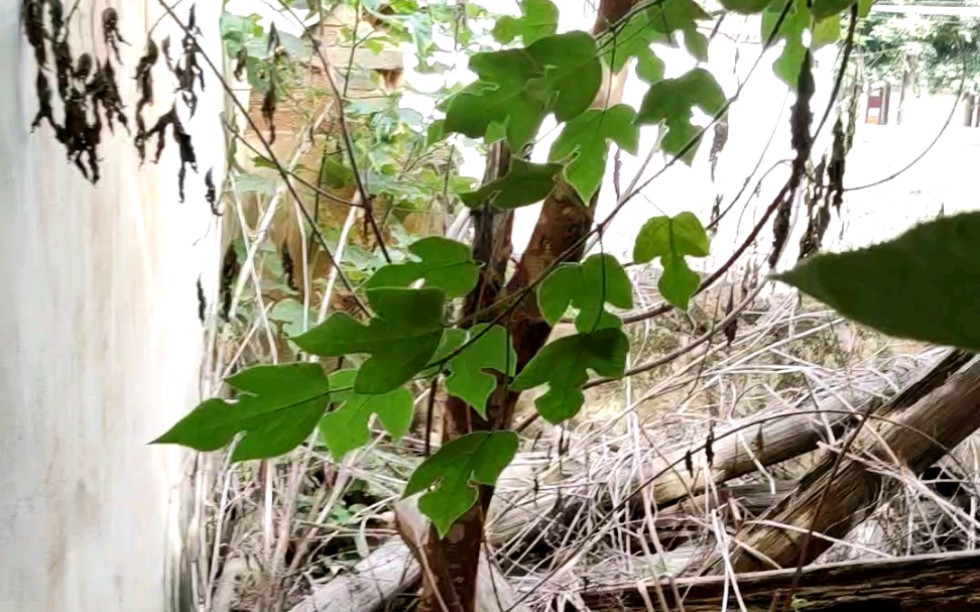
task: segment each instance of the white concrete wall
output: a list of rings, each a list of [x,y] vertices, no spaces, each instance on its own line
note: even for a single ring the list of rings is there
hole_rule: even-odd
[[[187,203],[178,203],[173,141],[161,165],[140,167],[129,137],[119,130],[103,150],[103,180],[94,188],[70,164],[48,128],[31,135],[28,128],[36,109],[33,54],[20,33],[19,0],[0,1],[0,234],[0,612],[176,611],[177,562],[182,546],[178,521],[189,497],[180,493],[184,456],[179,450],[146,445],[200,400],[198,386],[203,333],[197,317],[195,281],[204,270],[207,287],[216,273],[216,225],[202,196],[204,171],[213,163],[216,177],[222,176],[223,147],[218,116],[221,91],[212,75],[196,119],[188,125],[197,138],[201,175],[189,174]],[[123,49],[125,69],[117,71],[129,113],[135,104],[132,74],[159,5],[155,0],[111,3],[120,11],[122,35],[133,44]],[[75,53],[95,47],[104,0],[81,0],[76,22]],[[198,2],[198,23],[216,46],[219,3]],[[173,89],[162,73],[157,78],[157,95],[163,98]],[[170,108],[164,98],[148,115]]]

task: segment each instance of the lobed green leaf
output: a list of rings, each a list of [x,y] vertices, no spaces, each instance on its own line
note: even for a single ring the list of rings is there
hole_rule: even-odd
[[[216,398],[208,399],[153,442],[153,444],[176,444],[202,451],[215,451],[225,446],[239,434],[245,432],[232,454],[232,461],[270,458],[289,452],[309,437],[326,408],[330,391],[329,381],[319,364],[291,363],[280,365],[260,365],[242,371],[227,379],[228,384],[241,393],[235,402],[231,402]]]
[[[784,47],[781,54],[775,61],[773,67],[775,74],[792,88],[796,88],[806,49],[803,43],[803,33],[811,26],[812,16],[805,0],[773,0],[761,16],[761,31],[763,40],[767,40],[775,30],[774,42],[784,41]],[[790,5],[789,10],[780,25],[779,19],[788,1]],[[778,24],[779,30],[775,31]]]
[[[633,258],[636,263],[645,263],[659,257],[664,271],[657,285],[663,297],[670,303],[679,308],[686,310],[690,300],[700,284],[700,278],[688,267],[685,256],[704,257],[709,254],[709,245],[707,233],[696,216],[689,212],[682,212],[674,217],[660,216],[649,219],[641,228],[634,246]]]
[[[365,326],[346,313],[335,313],[320,325],[301,335],[290,338],[303,350],[319,356],[345,356],[349,354],[368,354],[372,356],[360,367],[354,383],[354,391],[361,394],[385,394],[401,386],[426,367],[439,345],[444,332],[443,319],[444,291],[437,289],[376,288],[367,291],[368,302],[376,313]]]
[[[448,330],[447,335],[454,334],[454,338],[448,343],[452,351],[465,347],[446,364],[450,372],[445,381],[446,390],[450,394],[463,400],[482,416],[486,417],[486,402],[497,385],[497,377],[487,371],[492,370],[510,376],[515,374],[517,358],[508,333],[504,327],[495,325],[489,328],[483,323],[464,331],[459,329]]]
[[[696,68],[675,79],[664,79],[651,85],[641,104],[637,119],[638,123],[664,123],[666,131],[661,141],[662,150],[671,155],[679,155],[683,152],[682,160],[691,164],[697,147],[690,147],[685,153],[684,148],[692,141],[700,139],[701,129],[691,124],[692,110],[695,106],[711,116],[719,113],[724,107],[726,99],[723,91],[711,74],[702,68]]]
[[[615,142],[625,151],[635,154],[638,146],[639,129],[635,122],[635,112],[631,107],[621,104],[607,109],[590,109],[565,124],[562,132],[552,146],[549,157],[552,162],[567,160],[563,172],[568,183],[574,187],[584,202],[588,203],[598,190],[605,172],[608,148],[607,139]]]
[[[367,289],[386,287],[407,287],[419,280],[424,280],[424,287],[441,289],[449,297],[462,297],[469,293],[476,285],[479,271],[476,262],[472,260],[470,246],[439,236],[431,236],[414,242],[408,250],[420,260],[386,265],[377,270],[364,285]]]
[[[562,170],[562,165],[556,163],[536,164],[513,157],[509,169],[503,177],[485,184],[475,191],[461,193],[460,198],[468,207],[477,207],[490,201],[496,208],[511,209],[536,203],[547,197],[554,187],[556,175]]]
[[[441,537],[445,537],[454,522],[469,510],[476,501],[478,493],[477,485],[493,485],[516,454],[518,446],[518,435],[511,431],[481,431],[462,436],[451,441],[441,447],[418,467],[409,479],[403,495],[407,497],[425,491],[418,503],[420,511],[432,521]]]
[[[555,325],[571,305],[579,311],[575,320],[576,330],[585,333],[606,327],[621,327],[621,319],[604,310],[605,302],[624,309],[632,307],[632,287],[626,272],[616,258],[607,254],[594,254],[581,263],[564,263],[551,272],[537,288],[537,301],[542,315],[549,324]]]
[[[364,395],[349,391],[334,395],[333,400],[339,402],[339,406],[321,418],[319,432],[321,438],[336,461],[341,461],[348,452],[366,445],[370,439],[369,420],[372,415],[377,414],[380,421],[393,440],[397,441],[409,431],[413,414],[413,399],[410,391],[403,386],[384,394],[374,395]],[[349,389],[353,387],[357,373],[353,368],[334,372],[329,375],[331,389]]]
[[[594,38],[585,32],[570,32],[540,38],[526,48],[474,54],[470,59],[469,67],[480,78],[449,99],[444,107],[446,114],[444,129],[474,138],[487,137],[494,125],[501,127],[509,145],[516,151],[533,140],[544,118],[552,111],[559,121],[566,121],[584,112],[593,100],[602,81],[602,70]]]
[[[557,7],[549,0],[522,0],[521,5],[522,16],[518,18],[504,16],[498,19],[492,31],[495,40],[503,44],[507,44],[520,37],[525,45],[529,45],[542,38],[556,33],[559,15]]]
[[[534,401],[540,415],[549,422],[556,424],[575,416],[580,410],[584,402],[582,387],[588,380],[589,369],[605,377],[618,378],[623,376],[630,341],[620,328],[608,327],[589,333],[582,333],[562,338],[548,344],[535,356],[512,382],[510,388],[517,391],[528,390],[547,384],[548,390]]]

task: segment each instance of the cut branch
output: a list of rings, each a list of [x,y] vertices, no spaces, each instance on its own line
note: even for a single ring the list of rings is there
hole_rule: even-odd
[[[916,362],[900,361],[874,384],[856,385],[836,393],[827,393],[816,398],[818,410],[806,412],[806,404],[787,407],[781,403],[716,435],[712,478],[717,484],[756,471],[759,465],[766,466],[815,450],[818,443],[828,441],[828,430],[838,436],[859,415],[875,410],[900,410],[945,382],[948,376],[964,364],[965,354],[955,351],[931,365],[915,367]],[[418,583],[421,571],[404,541],[392,540],[377,549],[357,566],[352,574],[340,577],[316,590],[295,612],[374,609]],[[536,522],[535,531],[561,526],[558,521],[549,521],[546,517],[554,517],[558,499],[553,490],[564,490],[565,506],[581,498],[564,482],[555,487],[544,487],[535,494],[530,484],[524,489],[513,487],[498,491],[490,510],[486,540],[490,546],[498,546],[525,532],[521,539],[529,539],[528,525]],[[709,481],[704,471],[700,477],[691,476],[683,466],[686,449],[681,448],[655,461],[643,473],[621,476],[632,480],[627,485],[635,489],[658,470],[664,472],[647,485],[652,487],[654,502],[662,509],[694,493],[701,492]],[[889,403],[885,399],[910,380],[914,380]],[[582,483],[589,488],[589,495],[595,496],[595,482]],[[507,582],[494,573],[494,580],[499,589]],[[477,591],[484,592],[487,588],[481,577]],[[508,470],[517,469],[523,462],[518,458]],[[678,469],[666,469],[671,462],[680,465]],[[755,459],[745,448],[754,448]],[[540,474],[537,480],[548,480]]]
[[[980,602],[976,587],[980,574],[980,554],[971,552],[922,556],[880,561],[813,566],[803,571],[794,599],[807,610],[843,609],[847,604],[862,604],[863,609],[899,612],[912,609],[974,610]],[[719,576],[675,580],[673,585],[665,581],[661,585],[671,610],[684,609],[689,612],[716,611],[722,608],[727,578]],[[774,597],[782,597],[792,586],[795,570],[787,569],[738,575],[737,581],[739,592],[748,610],[777,610],[781,601],[773,602]],[[584,592],[582,598],[590,610],[648,611],[649,593],[654,593],[656,587],[651,585],[634,586],[624,587],[600,587]],[[682,608],[673,596],[674,592],[682,593]]]
[[[735,572],[744,572],[770,568],[771,561],[782,567],[810,563],[831,545],[827,538],[805,538],[807,531],[841,539],[874,510],[885,480],[882,471],[869,468],[876,462],[898,463],[900,468],[917,474],[935,462],[980,427],[980,363],[974,362],[965,372],[955,375],[939,388],[929,390],[928,385],[918,385],[917,390],[929,392],[910,407],[900,411],[886,411],[894,419],[882,420],[883,410],[861,432],[850,455],[843,458],[835,473],[833,469],[837,456],[833,449],[828,450],[818,464],[803,480],[799,491],[774,507],[763,516],[764,522],[751,523],[736,536],[737,547],[728,556]],[[718,556],[703,573],[709,575],[723,572],[723,560]],[[818,513],[814,511],[825,488],[827,497],[835,501]],[[957,351],[951,357],[966,356]]]
[[[512,314],[507,327],[517,355],[518,372],[543,348],[552,328],[541,316],[532,292],[525,291],[562,256],[567,261],[579,261],[584,251],[585,238],[592,227],[592,214],[598,195],[587,205],[563,178],[559,178],[551,194],[546,198],[531,238],[513,277],[506,287],[506,295],[525,295]],[[476,606],[478,561],[483,540],[486,513],[493,495],[493,487],[481,487],[479,501],[454,524],[446,538],[440,539],[433,528],[429,529],[426,540],[419,551],[432,571],[424,576],[424,588],[420,608],[423,612],[440,609],[450,601],[458,601],[463,612],[471,612]],[[483,265],[480,281],[466,301],[464,319],[468,320],[491,304],[502,289],[511,244],[512,214],[497,213],[487,204],[475,218],[474,258]],[[507,429],[511,427],[518,396],[501,383],[488,401],[487,419],[475,423],[473,410],[458,398],[449,398],[444,411],[443,441],[448,441],[477,429]],[[601,0],[594,32],[602,32],[627,14],[637,0]],[[618,103],[627,71],[623,69],[602,88],[592,105],[601,108]],[[488,158],[486,178],[499,178],[506,170],[511,153],[501,145],[496,145]]]
[[[609,474],[609,489],[638,491],[649,488],[652,503],[661,511],[687,498],[703,493],[710,484],[717,485],[816,450],[821,443],[832,443],[862,415],[873,414],[883,417],[905,408],[942,384],[970,358],[963,352],[953,351],[937,361],[917,368],[909,361],[897,362],[885,377],[875,377],[871,383],[849,385],[846,389],[822,393],[789,406],[780,401],[769,408],[713,434],[713,441],[662,451],[651,449],[649,458],[637,472]],[[540,520],[541,516],[554,516],[561,502],[561,516],[574,516],[582,503],[594,503],[597,495],[593,479],[582,483],[583,490],[576,495],[573,476],[553,489],[530,490],[502,495],[492,505],[490,537],[497,541],[523,533],[523,540],[533,540],[544,529],[563,529],[562,520]]]

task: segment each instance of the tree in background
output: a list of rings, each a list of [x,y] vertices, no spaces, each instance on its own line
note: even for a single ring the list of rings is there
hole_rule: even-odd
[[[931,93],[957,92],[962,88],[964,95],[975,96],[980,90],[980,19],[940,15],[897,14],[876,12],[861,22],[855,43],[860,54],[867,79],[873,82],[885,81],[900,86],[899,109],[899,122],[901,115],[901,109],[909,87],[916,96],[922,90]]]

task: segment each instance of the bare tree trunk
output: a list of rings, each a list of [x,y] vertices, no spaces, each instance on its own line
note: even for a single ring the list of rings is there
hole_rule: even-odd
[[[289,612],[367,612],[378,609],[397,595],[410,589],[417,584],[422,575],[439,569],[427,565],[429,560],[420,553],[428,528],[427,522],[418,510],[414,498],[397,502],[398,526],[402,539],[391,539],[357,564],[352,574],[342,576],[317,589],[305,600],[293,608]],[[528,612],[526,606],[515,605],[516,597],[508,581],[492,563],[481,552],[476,581],[476,612]],[[444,601],[445,609],[451,610],[459,605],[458,600]]]
[[[492,488],[483,486],[478,504],[457,521],[445,539],[440,539],[432,527],[420,551],[433,571],[423,574],[424,589],[420,609],[424,612],[441,610],[457,601],[461,612],[471,612],[476,608],[478,562],[483,539],[486,512],[493,494]],[[595,198],[587,207],[571,186],[559,177],[556,187],[546,199],[530,242],[506,291],[510,296],[525,289],[558,258],[568,261],[580,260],[584,250],[584,239],[591,227]],[[478,286],[465,302],[464,317],[473,317],[494,303],[503,286],[504,272],[510,252],[511,217],[509,213],[499,213],[486,204],[475,220],[477,235],[474,245],[474,257],[484,265]],[[488,402],[486,422],[474,422],[475,415],[470,406],[451,397],[444,412],[443,440],[447,441],[475,430],[510,428],[518,394],[505,392],[499,387]],[[508,325],[518,358],[518,370],[524,367],[544,345],[551,330],[550,326],[540,315],[533,294],[529,294],[516,309]],[[599,33],[625,16],[636,0],[601,0],[594,32]],[[496,178],[506,171],[509,155],[499,144],[492,151],[488,164],[487,178]],[[593,106],[603,107],[620,101],[622,90],[620,86],[601,90]],[[617,80],[625,78],[625,71]],[[491,317],[498,313],[486,313]]]
[[[805,537],[809,530],[835,538],[842,538],[873,511],[883,484],[884,476],[869,469],[868,462],[897,463],[914,474],[920,473],[980,427],[980,363],[974,362],[966,371],[955,375],[947,382],[889,420],[873,420],[860,431],[848,455],[838,462],[836,451],[828,451],[817,466],[802,481],[800,490],[780,503],[763,516],[766,524],[751,523],[735,536],[737,547],[729,552],[729,561],[735,573],[771,569],[773,563],[780,567],[810,563],[830,546],[830,542],[820,537]],[[725,571],[725,561],[719,556],[709,564],[703,574],[719,574]]]

